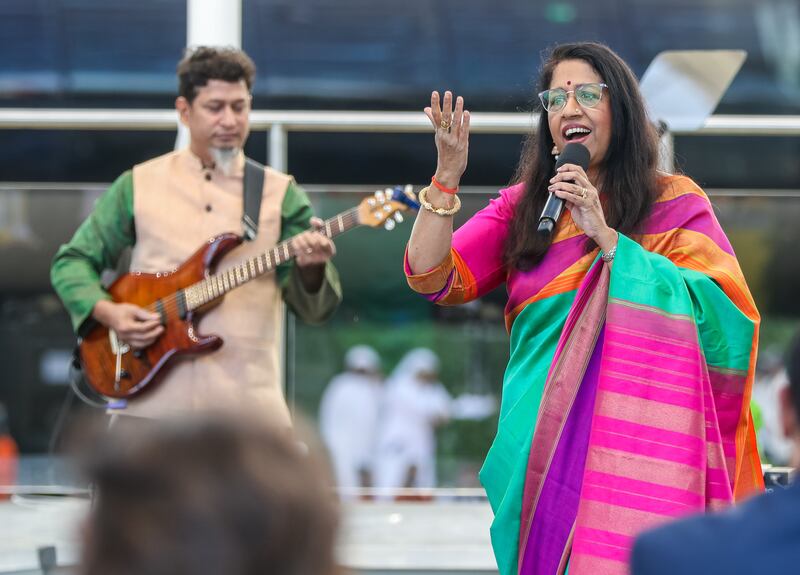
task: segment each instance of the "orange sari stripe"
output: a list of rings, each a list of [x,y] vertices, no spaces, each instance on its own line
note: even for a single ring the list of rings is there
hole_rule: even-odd
[[[693,181],[679,175],[665,175],[660,178],[660,193],[656,203],[669,201],[681,196],[689,194],[693,194],[704,198],[708,198],[704,191]]]
[[[442,290],[445,286],[449,278],[450,273],[453,268],[452,250],[439,265],[424,273],[406,275],[407,281],[411,289],[419,293],[426,294],[436,293]],[[408,258],[408,248],[406,248],[405,259],[407,266]]]
[[[676,265],[702,273],[713,278],[727,294],[738,308],[749,318],[755,320],[759,318],[754,301],[748,289],[737,260],[703,234],[689,230],[679,228],[663,234],[642,236],[641,245],[649,251],[665,254]]]
[[[536,294],[515,307],[507,316],[506,322],[508,330],[519,313],[529,304],[549,297],[577,289],[584,278],[587,271],[597,254],[597,250],[587,254],[568,268],[562,273],[545,286]]]
[[[477,282],[474,276],[459,253],[455,249],[451,249],[451,253],[456,271],[456,275],[450,293],[457,290],[462,296],[461,302],[465,302],[470,301],[476,298],[478,289]]]

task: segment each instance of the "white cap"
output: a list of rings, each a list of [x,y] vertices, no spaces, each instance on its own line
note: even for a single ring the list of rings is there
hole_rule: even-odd
[[[440,368],[440,361],[436,353],[427,348],[418,347],[407,352],[392,372],[399,375],[406,374],[416,375],[423,372],[434,373],[438,372]]]
[[[379,371],[381,367],[381,361],[379,356],[373,348],[367,345],[358,345],[349,349],[346,354],[344,359],[345,367],[350,370]]]

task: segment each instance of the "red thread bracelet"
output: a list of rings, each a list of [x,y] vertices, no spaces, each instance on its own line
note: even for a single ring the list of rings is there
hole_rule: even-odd
[[[431,182],[436,188],[442,192],[447,194],[454,195],[459,191],[459,187],[454,188],[450,188],[446,187],[436,180],[435,176],[431,178]]]

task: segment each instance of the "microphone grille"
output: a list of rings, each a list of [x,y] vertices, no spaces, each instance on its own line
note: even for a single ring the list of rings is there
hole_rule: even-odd
[[[585,146],[579,143],[570,143],[565,146],[556,163],[556,168],[568,163],[581,166],[585,170],[588,168],[590,159],[590,152]]]

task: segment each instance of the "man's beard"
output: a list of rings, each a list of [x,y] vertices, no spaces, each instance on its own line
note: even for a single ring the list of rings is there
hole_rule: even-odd
[[[231,147],[223,148],[213,147],[209,149],[216,167],[226,176],[231,176],[236,168],[236,161],[238,157],[240,149],[237,147]]]

